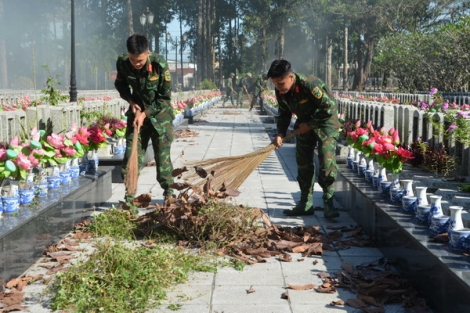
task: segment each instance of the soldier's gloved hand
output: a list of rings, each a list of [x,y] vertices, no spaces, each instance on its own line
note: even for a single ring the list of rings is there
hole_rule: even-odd
[[[304,122],[300,123],[296,129],[296,133],[299,134],[304,134],[309,132],[310,130],[309,126],[305,123]]]

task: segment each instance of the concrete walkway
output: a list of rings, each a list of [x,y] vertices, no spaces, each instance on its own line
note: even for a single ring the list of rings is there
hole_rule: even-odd
[[[313,290],[296,291],[289,290],[289,300],[283,299],[281,295],[286,291],[287,284],[300,285],[308,284],[321,285],[323,281],[316,275],[324,271],[333,273],[341,269],[342,262],[356,265],[377,260],[383,256],[377,248],[352,248],[335,252],[325,251],[323,256],[303,258],[298,254],[292,254],[293,262],[281,262],[274,257],[263,263],[245,267],[244,271],[238,271],[232,268],[220,268],[217,273],[193,273],[186,284],[176,286],[174,290],[169,291],[168,298],[160,307],[149,310],[148,312],[175,312],[167,307],[171,304],[180,304],[181,308],[176,312],[195,313],[239,313],[250,312],[263,313],[362,312],[349,306],[330,306],[329,302],[342,299],[356,298],[355,294],[340,289],[334,294],[317,293]],[[186,127],[199,134],[195,137],[176,139],[172,147],[172,158],[175,168],[183,166],[186,162],[248,153],[266,146],[272,141],[268,133],[275,131],[274,118],[267,116],[260,116],[256,110],[249,112],[247,108],[222,108],[221,101],[201,115],[196,116],[193,124]],[[340,217],[333,222],[323,218],[323,212],[316,212],[317,216],[301,217],[284,217],[281,210],[292,208],[300,196],[296,176],[295,152],[293,143],[287,143],[280,149],[272,153],[258,169],[254,171],[240,188],[241,194],[236,199],[236,203],[263,208],[269,215],[273,223],[289,226],[302,225],[320,225],[326,233],[326,225],[349,226],[356,224],[347,212],[342,211]],[[155,179],[155,167],[144,167],[139,180],[138,194],[151,193],[154,200],[159,203],[163,202],[162,191]],[[123,198],[124,192],[124,184],[113,184],[113,195],[103,207],[109,207]],[[321,189],[316,183],[314,194],[315,206],[322,206]],[[388,305],[385,312],[406,312],[400,305]],[[36,306],[36,311],[32,306],[26,312],[52,312]],[[250,286],[254,289],[254,293],[246,293]]]

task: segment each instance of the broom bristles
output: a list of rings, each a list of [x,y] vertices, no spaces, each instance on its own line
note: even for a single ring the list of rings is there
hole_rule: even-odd
[[[135,129],[133,135],[133,140],[132,145],[131,152],[127,166],[126,176],[124,180],[126,191],[126,195],[136,196],[137,189],[139,172],[138,163],[138,150],[137,146],[138,142],[138,129]]]
[[[217,190],[224,184],[226,188],[238,189],[248,177],[271,153],[276,147],[272,144],[265,147],[247,154],[235,156],[217,158],[191,163],[188,166],[201,167],[209,174],[213,171],[214,175],[211,182],[212,187]],[[205,183],[206,179],[201,178],[196,172],[188,172],[188,174],[183,177],[193,185],[201,185]],[[297,133],[291,133],[284,138],[283,141],[284,142],[294,137]]]

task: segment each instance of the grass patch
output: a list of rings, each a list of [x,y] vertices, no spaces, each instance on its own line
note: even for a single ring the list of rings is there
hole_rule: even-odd
[[[88,226],[86,230],[93,233],[95,237],[110,237],[118,239],[123,239],[130,240],[135,239],[136,226],[132,219],[132,215],[130,212],[121,210],[113,207],[108,210],[102,213],[95,216],[93,222]]]
[[[52,309],[57,310],[71,309],[75,312],[144,312],[151,306],[158,305],[159,301],[166,297],[165,290],[174,285],[186,281],[190,271],[216,271],[216,267],[212,265],[208,258],[199,254],[189,253],[179,248],[154,246],[150,248],[138,247],[133,247],[121,241],[114,242],[107,240],[97,244],[97,250],[87,261],[77,263],[65,272],[57,274],[56,278],[50,288],[54,293],[52,300]]]

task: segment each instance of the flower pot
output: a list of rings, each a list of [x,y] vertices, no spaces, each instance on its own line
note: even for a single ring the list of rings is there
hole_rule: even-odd
[[[34,199],[34,189],[21,189],[20,188],[19,193],[20,204],[24,205],[32,203]]]
[[[352,171],[355,173],[357,173],[358,169],[359,162],[357,161],[353,161],[352,164]]]
[[[430,230],[432,234],[436,235],[446,233],[448,229],[448,227],[450,216],[444,215],[439,215],[437,216],[432,216],[430,226]]]
[[[431,209],[431,205],[418,205],[416,209],[415,218],[416,222],[420,224],[427,225],[429,225],[430,221],[429,214],[430,216]]]
[[[384,197],[389,197],[390,195],[390,187],[392,183],[389,181],[383,181],[381,182],[380,183],[380,194]]]
[[[74,179],[79,177],[80,169],[79,167],[71,167],[70,170],[69,169],[71,179]]]
[[[415,196],[403,196],[402,199],[402,210],[407,213],[412,213],[413,215],[416,211],[417,207],[417,197]]]
[[[60,187],[60,176],[48,176],[47,179],[47,185],[49,189],[56,189]]]
[[[371,183],[373,184],[374,170],[366,170],[365,177],[366,182]]]
[[[59,172],[60,182],[61,185],[66,185],[70,184],[71,180],[71,175],[69,171]]]
[[[450,213],[450,217],[449,222],[448,233],[452,230],[456,230],[463,229],[464,227],[461,214],[462,214],[463,207],[461,206],[451,206],[449,207]]]
[[[35,185],[35,194],[39,197],[46,197],[48,192],[48,184],[47,182],[45,183],[40,183]]]
[[[3,207],[3,212],[6,213],[14,213],[18,212],[19,206],[19,197],[2,197]]]
[[[470,245],[470,229],[468,228],[464,228],[460,229],[455,229],[451,230],[448,234],[449,240],[449,247],[454,250],[463,251],[469,249]]]

